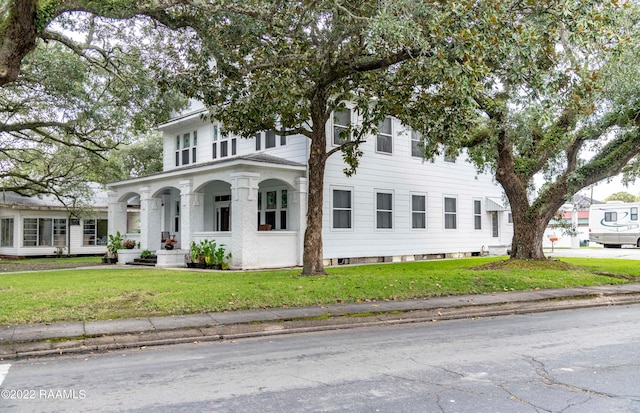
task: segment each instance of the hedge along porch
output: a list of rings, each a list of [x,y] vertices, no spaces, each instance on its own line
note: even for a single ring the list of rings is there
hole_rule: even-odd
[[[187,167],[136,179],[109,184],[109,234],[121,231],[125,238],[140,242],[140,250],[158,251],[161,256],[167,255],[162,248],[162,235],[168,233],[178,241],[173,255],[178,260],[174,265],[185,266],[184,256],[188,254],[191,243],[206,239],[215,240],[218,245],[223,244],[232,255],[230,267],[237,269],[269,268],[301,265],[307,203],[307,184],[304,165],[264,155],[254,155]],[[166,261],[161,265],[159,256],[159,265],[168,266]]]

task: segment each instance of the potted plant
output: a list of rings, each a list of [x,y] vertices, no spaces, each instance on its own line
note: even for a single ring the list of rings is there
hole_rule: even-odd
[[[203,248],[203,243],[201,242],[197,243],[193,240],[190,247],[190,254],[186,257],[188,258],[187,263],[187,267],[192,268],[205,268],[206,265]]]
[[[226,270],[224,269],[228,269],[229,265],[228,261],[232,256],[230,252],[226,253],[224,246],[222,243],[214,252],[214,264],[216,268]]]
[[[172,236],[166,239],[165,242],[164,248],[167,250],[171,250],[174,249],[174,248],[177,243],[177,241],[173,235]]]
[[[124,248],[129,249],[133,249],[136,247],[136,243],[134,240],[128,239],[123,242],[123,244]]]
[[[104,263],[112,264],[117,262],[117,251],[123,248],[123,238],[122,234],[118,231],[115,235],[110,234],[108,237],[107,249],[107,253],[103,260]]]

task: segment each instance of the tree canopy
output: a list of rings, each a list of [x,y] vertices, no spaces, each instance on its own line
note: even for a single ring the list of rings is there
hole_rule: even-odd
[[[166,70],[169,66],[165,63],[173,51],[166,40],[174,34],[151,27],[150,20],[135,20],[127,24],[114,20],[103,19],[89,14],[76,12],[75,14],[61,14],[45,28],[41,30],[32,50],[22,58],[19,73],[12,81],[4,83],[0,90],[0,115],[3,121],[0,125],[0,185],[4,190],[29,195],[41,193],[58,193],[70,183],[94,180],[101,183],[109,176],[120,180],[129,175],[97,174],[90,171],[106,169],[106,153],[145,134],[156,122],[166,119],[171,111],[182,106],[186,102],[173,92],[160,90],[156,81],[156,75],[160,69]],[[6,20],[16,11],[5,4],[0,13]],[[14,9],[19,2],[14,1],[9,3]]]
[[[430,111],[424,110],[432,104],[434,95],[440,102],[439,93],[429,93],[414,102],[407,96],[405,108],[392,110],[402,121],[424,132],[426,156],[430,156],[445,144],[448,151],[466,150],[479,169],[492,171],[507,195],[513,216],[515,232],[511,252],[513,258],[543,258],[542,235],[551,218],[562,204],[581,188],[617,174],[640,152],[640,135],[637,122],[638,117],[637,92],[637,47],[631,40],[635,31],[636,9],[629,4],[597,1],[545,1],[541,2],[495,2],[495,12],[507,32],[498,33],[493,39],[494,47],[484,56],[488,70],[482,82],[478,82],[468,95],[476,108],[463,113],[476,123],[470,133],[455,133],[443,136],[437,131],[444,126],[433,122]],[[401,75],[403,83],[413,79],[420,86],[420,75],[412,70]],[[536,176],[544,176],[546,183],[540,188],[533,187]],[[388,93],[380,93],[381,100],[387,100]],[[449,107],[445,99],[444,110]]]

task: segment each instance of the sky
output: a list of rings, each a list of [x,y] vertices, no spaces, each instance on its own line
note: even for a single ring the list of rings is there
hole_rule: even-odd
[[[628,186],[624,186],[621,181],[621,177],[617,176],[609,183],[606,181],[602,181],[593,187],[593,199],[603,201],[608,196],[617,192],[627,192],[633,195],[638,196],[640,193],[640,179]],[[585,188],[579,192],[585,196],[591,196],[591,192],[589,188]]]

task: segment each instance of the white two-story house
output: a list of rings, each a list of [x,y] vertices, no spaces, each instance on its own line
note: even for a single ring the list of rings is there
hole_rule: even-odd
[[[212,239],[232,253],[231,268],[245,269],[301,266],[307,205],[307,162],[310,141],[304,136],[278,136],[272,131],[260,132],[250,139],[223,134],[221,123],[201,120],[206,108],[194,104],[189,110],[158,127],[164,134],[164,172],[153,175],[109,184],[109,233],[120,232],[140,243],[140,248],[158,252],[159,265],[182,265],[192,241]],[[325,263],[330,264],[426,259],[430,257],[478,254],[489,251],[505,253],[513,234],[509,210],[504,205],[502,192],[489,174],[478,174],[473,166],[461,157],[454,159],[439,157],[433,162],[423,160],[418,143],[418,136],[396,119],[388,117],[377,133],[360,146],[364,153],[356,174],[348,178],[343,171],[345,166],[339,154],[330,157],[326,169],[324,191],[323,237]],[[328,126],[328,151],[340,143],[340,130],[356,120],[356,111],[348,109],[334,115]],[[162,251],[162,239],[168,234],[178,239],[177,250]]]

